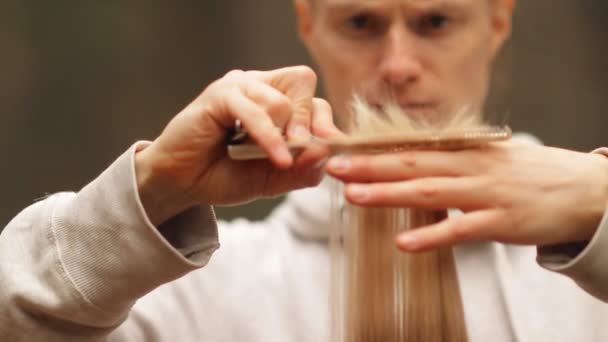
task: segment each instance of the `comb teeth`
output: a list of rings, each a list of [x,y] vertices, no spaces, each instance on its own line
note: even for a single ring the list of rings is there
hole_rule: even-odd
[[[352,153],[357,152],[375,153],[392,151],[393,152],[424,149],[455,150],[477,147],[492,142],[510,139],[512,133],[509,127],[486,126],[470,129],[466,129],[431,131],[417,131],[408,133],[360,136],[349,137],[336,140],[329,140],[314,138],[306,142],[287,143],[291,153],[295,155],[310,146],[319,144],[329,146],[333,154],[348,152]],[[238,160],[266,159],[267,155],[261,148],[253,144],[228,145],[228,154],[232,159]]]
[[[459,139],[475,140],[478,139],[484,140],[503,139],[511,137],[511,132],[510,128],[506,126],[502,127],[496,126],[483,126],[471,128],[447,129],[435,130],[427,129],[408,132],[393,132],[381,134],[352,135],[339,141],[340,140],[331,140],[325,141],[329,144],[358,144],[367,141],[373,143],[385,141],[389,142],[394,141],[401,141],[405,142],[409,140],[413,142],[436,141]]]
[[[392,151],[402,151],[418,149],[456,150],[477,147],[491,142],[509,139],[512,134],[511,129],[506,126],[494,126],[484,125],[476,114],[471,114],[465,106],[444,121],[435,125],[422,119],[414,119],[408,116],[395,103],[389,103],[383,107],[387,111],[381,111],[363,101],[355,95],[352,105],[351,123],[346,124],[352,129],[347,137],[338,139],[324,139],[312,137],[310,141],[288,142],[288,147],[292,155],[296,155],[304,149],[315,144],[321,144],[329,147],[333,153],[349,152],[354,153],[361,152],[374,153]],[[258,145],[239,143],[228,146],[228,154],[233,160],[267,159],[267,155]]]
[[[392,152],[421,149],[456,150],[477,147],[491,142],[505,140],[511,137],[511,130],[507,127],[497,127],[489,126],[466,130],[419,131],[408,134],[359,137],[347,138],[340,142],[327,142],[334,152],[372,152],[370,153],[392,151]]]

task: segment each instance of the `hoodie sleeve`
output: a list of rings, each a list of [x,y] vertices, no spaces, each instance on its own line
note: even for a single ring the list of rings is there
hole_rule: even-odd
[[[62,193],[51,196],[25,209],[8,224],[0,236],[0,341],[91,341],[104,340],[110,332],[123,323],[136,300],[157,287],[205,265],[219,245],[215,217],[210,207],[195,207],[179,215],[160,227],[152,226],[140,202],[136,185],[134,166],[134,154],[139,145],[135,144],[96,179],[77,193]]]
[[[563,274],[571,278],[582,288],[590,294],[603,301],[608,303],[608,206],[598,228],[590,241],[586,243],[575,243],[556,246],[550,246],[538,247],[538,253],[537,260],[539,264],[549,270]],[[592,153],[598,153],[608,157],[608,148],[599,148]]]

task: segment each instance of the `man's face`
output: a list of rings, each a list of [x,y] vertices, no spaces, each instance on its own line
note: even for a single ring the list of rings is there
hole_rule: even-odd
[[[410,115],[424,115],[430,119],[452,113],[465,106],[475,110],[480,110],[487,92],[491,65],[497,51],[509,33],[513,0],[296,0],[300,34],[324,77],[328,97],[338,115],[347,114],[347,106],[354,93],[358,93],[373,105],[379,105],[388,99],[395,101]]]

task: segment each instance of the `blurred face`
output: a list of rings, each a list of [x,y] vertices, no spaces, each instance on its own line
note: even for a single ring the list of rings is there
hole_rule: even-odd
[[[478,111],[481,107],[486,96],[492,61],[505,38],[509,35],[513,1],[509,0],[296,0],[299,33],[323,76],[328,97],[337,115],[344,115],[353,93],[358,93],[373,105],[379,106],[386,100],[396,101],[410,116],[422,115],[432,120],[447,115],[465,106]]]

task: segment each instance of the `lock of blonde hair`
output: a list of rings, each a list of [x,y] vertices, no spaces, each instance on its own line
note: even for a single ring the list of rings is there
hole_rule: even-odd
[[[426,342],[467,342],[467,336],[463,308],[454,258],[451,247],[417,254],[408,254],[398,251],[395,245],[395,238],[398,233],[437,222],[447,217],[447,210],[432,211],[409,208],[364,208],[345,203],[343,196],[343,186],[336,181],[332,193],[332,205],[333,219],[330,242],[332,266],[331,291],[331,342],[395,342],[399,341]],[[389,105],[380,110],[371,107],[362,101],[355,98],[349,130],[349,135],[360,137],[397,132],[405,134],[409,133],[434,132],[428,136],[436,136],[437,132],[456,130],[464,131],[481,127],[479,117],[462,111],[439,123],[415,121],[407,117],[398,106]]]

